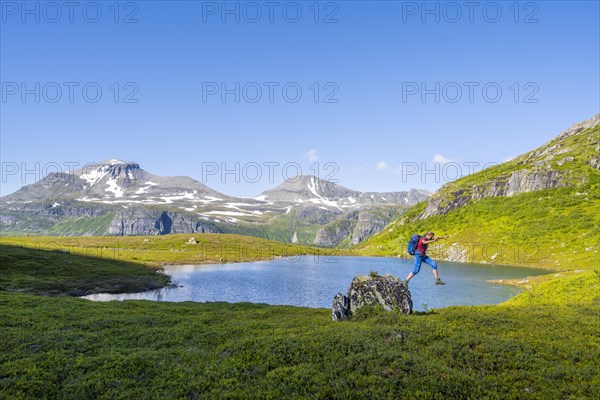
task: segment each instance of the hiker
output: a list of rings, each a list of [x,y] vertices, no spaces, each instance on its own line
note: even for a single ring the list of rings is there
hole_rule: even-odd
[[[408,287],[408,283],[415,275],[419,273],[421,265],[423,262],[431,266],[433,274],[435,278],[435,285],[445,285],[445,282],[441,281],[437,269],[437,265],[435,261],[426,255],[427,249],[429,244],[448,237],[449,236],[434,237],[434,232],[429,231],[422,237],[418,240],[414,254],[414,270],[409,274],[404,282],[405,286]]]

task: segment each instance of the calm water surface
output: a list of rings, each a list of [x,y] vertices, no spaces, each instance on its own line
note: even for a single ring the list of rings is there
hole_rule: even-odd
[[[404,279],[412,269],[412,261],[395,258],[361,257],[322,257],[304,256],[249,263],[206,265],[197,266],[189,265],[165,267],[165,272],[172,276],[173,283],[180,287],[172,287],[140,293],[111,295],[107,294],[90,295],[84,298],[98,301],[121,300],[134,300],[211,302],[215,301],[264,303],[274,305],[289,305],[318,308],[329,308],[334,295],[339,292],[345,293],[354,276],[366,274],[376,270],[380,275],[391,274]],[[421,271],[409,284],[415,310],[420,310],[460,305],[497,304],[521,292],[516,287],[487,283],[491,279],[518,279],[549,273],[544,270],[530,268],[438,262],[438,270],[446,286],[435,286],[430,266],[423,264]]]

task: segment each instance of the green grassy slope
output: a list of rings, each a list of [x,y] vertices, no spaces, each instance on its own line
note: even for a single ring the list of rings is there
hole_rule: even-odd
[[[154,266],[159,266],[167,264],[195,264],[229,262],[241,262],[267,260],[276,257],[302,255],[328,255],[341,254],[340,250],[319,248],[283,243],[247,236],[228,234],[179,234],[156,236],[133,236],[117,237],[113,236],[89,237],[76,237],[72,236],[64,237],[42,236],[12,237],[0,237],[0,245],[12,245],[44,250],[64,250],[74,254],[90,256],[104,259],[134,262]],[[199,244],[190,244],[186,243],[193,236]],[[351,254],[349,250],[344,254]]]
[[[536,170],[533,164],[545,160],[564,177],[564,187],[517,194],[509,197],[485,197],[470,201],[464,206],[423,219],[418,218],[424,211],[427,203],[420,203],[376,236],[354,247],[362,255],[389,255],[406,254],[406,247],[409,237],[416,232],[421,234],[432,229],[439,235],[451,235],[450,239],[436,243],[431,249],[431,255],[445,260],[517,265],[569,270],[599,267],[600,258],[600,171],[588,164],[600,140],[600,128],[596,127],[562,140],[557,151],[557,138],[535,151],[526,154],[507,163],[458,180],[443,187],[428,201],[450,204],[460,196],[470,196],[475,192],[484,192],[493,184],[506,179],[512,172],[523,169]],[[548,161],[548,148],[561,153]],[[571,161],[561,162],[568,157],[572,157]],[[549,168],[546,164],[538,168]]]
[[[74,294],[83,288],[91,292],[104,291],[118,283],[148,284],[147,278],[161,276],[141,265],[55,251],[10,246],[3,243],[0,247],[0,398],[102,399],[237,398],[491,398],[539,399],[556,398],[593,399],[600,393],[598,366],[600,343],[600,274],[590,271],[543,279],[532,289],[500,306],[456,307],[411,315],[380,311],[358,312],[355,322],[333,323],[328,310],[251,304],[203,303],[162,303],[143,301],[97,303],[70,297],[47,297],[21,293]],[[171,253],[161,242],[144,242],[144,238],[127,238],[128,246],[147,245],[150,258]],[[160,236],[175,249],[189,235]],[[84,238],[61,238],[60,246],[81,245]],[[246,239],[227,235],[201,236],[199,240]],[[107,245],[110,238],[95,238],[97,246]],[[24,241],[57,238],[20,238]]]
[[[0,290],[49,295],[69,295],[80,296],[92,293],[104,292],[111,293],[134,292],[163,287],[169,282],[169,277],[159,273],[154,269],[138,264],[116,260],[110,260],[67,253],[59,250],[40,250],[0,244]]]
[[[382,255],[405,254],[408,240],[414,232],[422,233],[432,229],[439,235],[452,235],[449,239],[431,245],[429,253],[432,257],[459,261],[528,266],[567,270],[593,268],[599,266],[600,220],[600,194],[588,188],[582,195],[579,189],[564,188],[546,191],[527,193],[512,197],[500,197],[486,198],[444,215],[435,216],[425,219],[413,219],[423,211],[424,203],[407,213],[402,220],[396,221],[379,234],[353,249],[364,255]]]
[[[114,219],[115,215],[114,213],[108,213],[95,218],[83,217],[75,217],[64,220],[51,228],[48,232],[49,235],[60,235],[83,236],[103,235],[107,232],[113,219]]]
[[[428,201],[434,201],[441,198],[445,202],[449,202],[460,196],[470,195],[474,193],[484,193],[494,183],[501,183],[507,181],[512,173],[524,170],[541,173],[555,172],[560,179],[560,185],[565,186],[575,187],[595,179],[596,186],[598,182],[598,170],[592,167],[588,162],[593,158],[599,156],[600,136],[600,126],[593,126],[572,135],[563,137],[560,135],[538,148],[499,165],[493,166],[477,173],[472,174],[447,184],[432,196]]]
[[[596,274],[588,272],[549,282],[500,306],[454,307],[424,314],[410,315],[383,312],[358,316],[358,321],[349,323],[331,323],[329,310],[247,304],[205,303],[160,303],[139,301],[96,303],[70,298],[48,298],[0,292],[0,328],[3,338],[0,342],[0,398],[120,399],[221,398],[454,398],[548,399],[553,398],[593,399],[600,393],[598,369],[600,331],[598,322],[600,282]]]

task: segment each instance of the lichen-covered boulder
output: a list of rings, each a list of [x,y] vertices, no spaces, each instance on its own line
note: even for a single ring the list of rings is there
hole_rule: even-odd
[[[391,275],[378,276],[359,276],[355,277],[350,285],[347,296],[339,293],[333,298],[332,313],[332,320],[337,321],[348,320],[357,309],[366,305],[381,305],[386,311],[397,310],[409,315],[412,311],[412,304],[411,295],[408,289],[403,285],[400,279]]]

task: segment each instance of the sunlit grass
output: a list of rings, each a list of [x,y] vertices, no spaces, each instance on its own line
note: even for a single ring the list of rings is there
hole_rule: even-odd
[[[167,303],[140,301],[97,303],[71,297],[46,297],[5,291],[26,290],[32,281],[36,282],[35,293],[49,292],[61,284],[66,292],[71,285],[88,284],[104,291],[100,282],[105,275],[118,282],[154,273],[143,266],[75,256],[77,268],[64,264],[66,253],[4,247],[0,272],[13,279],[10,287],[4,281],[0,295],[0,398],[114,399],[219,398],[491,398],[542,399],[566,398],[597,399],[600,389],[598,366],[600,343],[600,279],[594,270],[543,279],[530,290],[499,306],[455,307],[410,315],[388,312],[363,313],[355,322],[333,323],[330,318],[330,310],[242,303]]]

